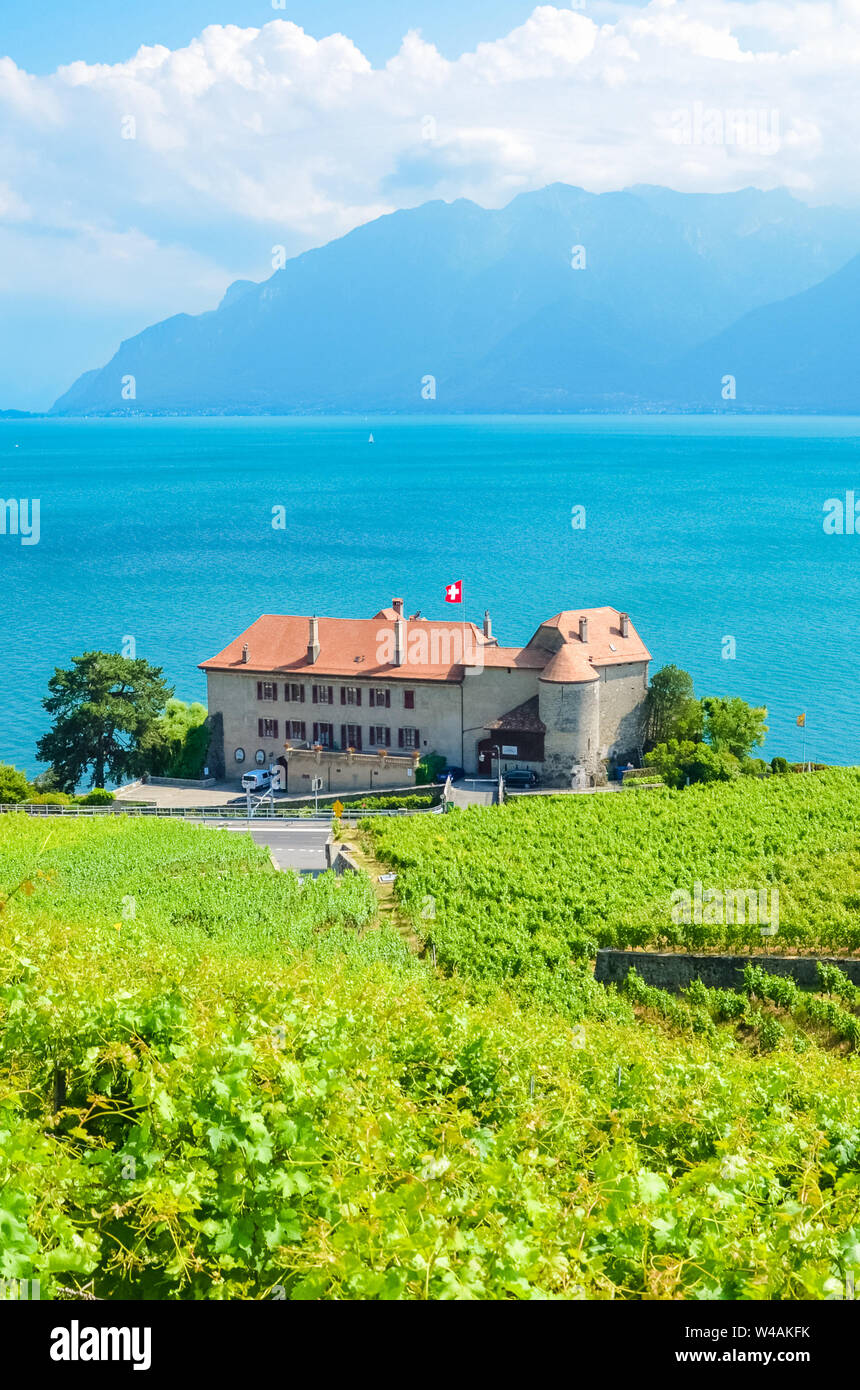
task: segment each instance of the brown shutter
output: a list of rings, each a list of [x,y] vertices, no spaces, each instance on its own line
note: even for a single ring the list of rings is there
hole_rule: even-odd
[[[318,703],[318,687],[315,683],[312,687],[312,699],[313,703]]]
[[[264,737],[263,730],[263,722],[262,718],[258,718],[258,737]]]
[[[414,742],[414,746],[416,749],[420,749],[420,732],[417,728],[413,730]]]
[[[301,740],[306,741],[306,725],[305,721],[300,721],[300,736]]]
[[[346,687],[341,687],[340,692],[340,702],[342,706],[346,704]]]
[[[356,705],[361,707],[362,701],[362,692],[361,687],[356,687]]]
[[[274,731],[272,737],[277,740],[279,737],[279,723],[278,718],[272,721],[274,727]]]
[[[331,704],[333,703],[333,687],[328,685],[328,703]]]
[[[305,689],[304,685],[299,685],[300,695],[300,702],[304,702],[305,698]]]
[[[375,707],[375,689],[371,688],[369,691],[369,703],[370,707]]]
[[[288,683],[284,683],[284,699],[285,703],[290,703],[290,687]]]
[[[385,707],[390,709],[391,701],[391,693],[390,689],[385,689]]]
[[[344,751],[347,746],[346,729],[346,725],[341,723],[341,747]]]
[[[405,732],[403,728],[398,728],[398,746],[402,748],[404,745]]]
[[[258,680],[257,685],[257,699],[261,701],[263,697],[262,694],[262,682]]]

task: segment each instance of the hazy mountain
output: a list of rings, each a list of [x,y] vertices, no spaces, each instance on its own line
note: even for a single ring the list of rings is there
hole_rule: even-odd
[[[748,313],[729,328],[683,358],[666,373],[662,391],[683,406],[694,409],[721,403],[721,381],[728,374],[736,378],[736,409],[839,413],[860,410],[860,256],[855,256],[844,268],[802,293]]]
[[[516,198],[502,210],[485,210],[468,201],[433,202],[381,218],[324,247],[297,256],[260,285],[245,280],[232,285],[216,310],[199,316],[177,315],[124,342],[107,367],[84,374],[52,408],[59,414],[528,410],[672,408],[685,392],[702,407],[713,400],[698,373],[710,372],[723,350],[719,336],[742,330],[752,312],[826,281],[860,250],[860,215],[830,208],[809,208],[783,191],[694,196],[646,186],[600,196],[558,184]],[[123,377],[135,377],[136,399],[122,399]],[[422,397],[422,381],[435,377],[436,399]]]

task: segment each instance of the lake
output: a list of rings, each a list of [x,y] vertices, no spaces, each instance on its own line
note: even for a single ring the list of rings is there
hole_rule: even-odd
[[[826,534],[824,503],[860,490],[857,420],[815,417],[388,417],[1,421],[0,497],[40,500],[39,544],[0,534],[4,621],[0,635],[0,758],[36,774],[35,741],[47,724],[41,701],[53,670],[88,648],[114,649],[132,636],[137,655],[163,666],[179,697],[205,699],[205,682],[197,667],[264,612],[368,617],[402,594],[406,613],[480,620],[488,608],[501,644],[524,644],[541,621],[562,609],[608,605],[627,610],[659,666],[670,661],[691,671],[699,694],[735,694],[768,707],[770,731],[765,753],[801,757],[797,713],[807,711],[807,757],[837,763],[860,763],[859,534]],[[444,604],[445,585],[462,579],[463,608]],[[584,530],[571,525],[576,507],[585,507]],[[272,527],[273,509],[283,508],[284,529]]]

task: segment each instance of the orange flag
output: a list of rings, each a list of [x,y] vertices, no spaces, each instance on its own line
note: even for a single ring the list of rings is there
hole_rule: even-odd
[[[806,716],[805,712],[797,716],[797,721],[796,719],[797,726],[801,727],[805,726]]]

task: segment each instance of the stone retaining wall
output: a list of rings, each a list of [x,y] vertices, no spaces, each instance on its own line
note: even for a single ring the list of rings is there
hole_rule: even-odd
[[[708,987],[738,989],[742,987],[744,967],[748,964],[756,965],[773,974],[792,977],[800,988],[815,989],[818,985],[816,966],[819,960],[840,967],[854,984],[860,985],[860,960],[852,958],[812,957],[793,957],[774,955],[750,955],[746,956],[628,951],[601,948],[597,954],[594,979],[603,984],[620,984],[625,979],[630,968],[634,968],[647,984],[672,992],[677,992],[698,978]]]

